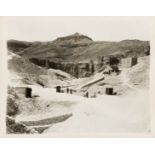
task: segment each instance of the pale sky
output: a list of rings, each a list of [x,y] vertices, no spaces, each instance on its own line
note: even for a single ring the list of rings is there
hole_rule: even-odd
[[[51,41],[57,38],[58,37],[65,36],[78,32],[82,34],[86,35],[90,37],[95,41],[118,41],[128,39],[150,40],[150,23],[151,17],[8,17],[4,19],[6,24],[5,26],[6,36],[7,39],[13,39],[27,41]]]

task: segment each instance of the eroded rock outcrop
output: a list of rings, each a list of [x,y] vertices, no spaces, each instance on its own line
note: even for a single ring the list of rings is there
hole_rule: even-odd
[[[54,62],[49,60],[41,59],[33,58],[31,59],[30,60],[30,61],[39,66],[45,67],[48,68],[58,69],[66,72],[77,78],[83,77],[87,77],[93,74],[93,72],[94,72],[92,68],[93,68],[93,65],[91,61],[91,63],[87,62],[89,63],[68,63]]]

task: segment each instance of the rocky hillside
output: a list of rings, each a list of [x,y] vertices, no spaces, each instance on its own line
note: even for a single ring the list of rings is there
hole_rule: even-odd
[[[102,67],[101,60],[104,57],[114,57],[118,58],[131,57],[139,57],[149,55],[150,50],[150,46],[148,41],[133,40],[125,40],[118,42],[108,42],[102,41],[98,42],[93,40],[87,36],[77,33],[64,37],[57,38],[56,40],[48,42],[28,42],[22,41],[8,40],[8,49],[17,54],[21,56],[35,64],[39,66],[48,68],[59,69],[68,73],[75,77],[86,77],[90,76],[94,72],[94,68],[98,68],[98,66]],[[97,66],[91,66],[94,64],[100,64]]]
[[[111,42],[99,41],[101,42],[94,41],[90,38],[86,36],[77,33],[74,34],[69,36],[57,38],[56,40],[48,42],[25,42],[12,40],[8,40],[8,48],[14,52],[19,54],[25,57],[31,58],[46,59],[54,61],[73,62],[78,62],[89,61],[90,59],[97,60],[98,55],[99,56],[116,55],[123,57],[132,56],[143,56],[148,54],[149,52],[149,42],[147,41],[133,40],[125,40],[118,42]]]
[[[72,79],[72,77],[68,74],[62,71],[53,69],[47,69],[39,66],[32,63],[27,59],[12,53],[13,52],[9,52],[8,57],[8,64],[9,74],[10,84],[13,85],[29,84],[32,85],[32,84],[44,86],[54,86],[59,83],[59,84],[64,83],[64,84],[70,79]],[[50,76],[50,81],[49,79]]]

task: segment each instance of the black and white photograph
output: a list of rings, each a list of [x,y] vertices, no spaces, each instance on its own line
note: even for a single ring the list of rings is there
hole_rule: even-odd
[[[72,134],[73,136],[82,135],[95,135],[116,133],[117,134],[151,134],[151,122],[149,97],[150,89],[150,64],[151,44],[150,29],[151,17],[141,17],[123,16],[109,17],[103,16],[76,17],[72,16],[56,17],[5,17],[5,35],[7,51],[7,67],[8,71],[7,82],[6,123],[6,135],[16,134],[37,135],[67,135]]]

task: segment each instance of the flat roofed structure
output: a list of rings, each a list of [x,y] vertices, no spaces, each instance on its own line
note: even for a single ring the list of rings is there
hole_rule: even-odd
[[[132,57],[128,58],[125,58],[121,60],[121,66],[126,68],[131,67],[137,64],[138,60],[136,59],[138,58]]]
[[[22,95],[26,97],[27,98],[31,98],[32,96],[32,88],[26,87],[14,87],[15,91],[19,94],[17,95]]]

